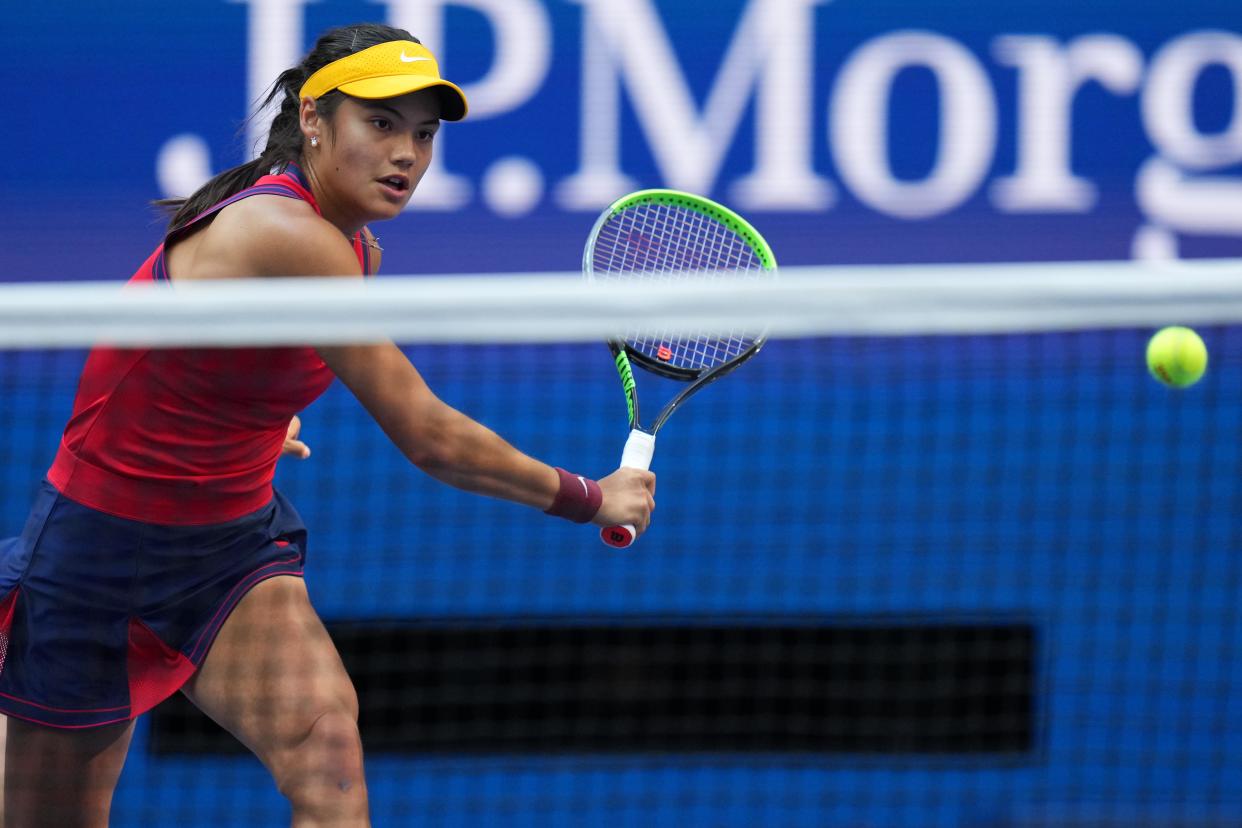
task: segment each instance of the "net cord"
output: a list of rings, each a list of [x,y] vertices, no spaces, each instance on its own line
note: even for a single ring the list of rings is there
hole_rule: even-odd
[[[642,287],[584,283],[579,273],[386,277],[363,282],[355,278],[282,278],[180,283],[174,287],[121,286],[116,282],[0,283],[0,347],[81,347],[103,342],[120,346],[225,346],[394,341],[405,343],[561,342],[592,341],[621,335],[637,326],[692,331],[728,330],[761,322],[771,338],[846,335],[923,335],[1055,331],[1149,326],[1242,323],[1242,260],[1200,260],[1163,263],[1118,262],[877,266],[784,267],[774,282],[704,278]]]

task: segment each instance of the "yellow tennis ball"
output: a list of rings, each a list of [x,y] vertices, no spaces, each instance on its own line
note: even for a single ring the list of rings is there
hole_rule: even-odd
[[[1208,365],[1208,354],[1204,342],[1195,331],[1187,327],[1171,326],[1159,330],[1149,341],[1146,352],[1147,365],[1152,376],[1167,387],[1184,388],[1194,385],[1203,375]]]

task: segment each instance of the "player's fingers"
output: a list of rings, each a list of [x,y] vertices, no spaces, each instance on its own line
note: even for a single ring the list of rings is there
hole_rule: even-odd
[[[296,415],[294,415],[289,424],[287,432],[287,441],[296,441],[296,438],[300,435],[301,423],[300,418]]]
[[[648,491],[646,498],[644,514],[643,516],[644,522],[644,529],[650,526],[655,505],[653,496]]]
[[[300,441],[292,439],[286,439],[283,446],[282,454],[289,455],[302,459],[306,459],[311,455],[311,451],[308,445]]]
[[[654,495],[656,483],[656,477],[654,473],[646,470],[635,470],[638,482],[650,493]]]

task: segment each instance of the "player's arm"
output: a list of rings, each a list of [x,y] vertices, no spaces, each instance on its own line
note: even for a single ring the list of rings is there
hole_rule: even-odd
[[[310,457],[311,451],[308,445],[299,439],[301,428],[301,422],[299,417],[295,415],[290,422],[282,450],[282,456],[289,456],[304,460]],[[370,231],[369,227],[363,227],[361,231],[362,244],[366,246],[366,260],[369,270],[368,275],[374,275],[378,272],[382,258],[382,249],[379,245],[377,237]]]
[[[492,431],[438,399],[400,349],[392,343],[321,346],[317,349],[329,366],[372,415],[392,441],[414,465],[438,479],[462,489],[547,509],[559,490],[560,478],[553,468],[519,452]]]
[[[393,343],[318,346],[321,357],[375,419],[388,436],[411,462],[436,478],[460,488],[545,509],[551,505],[560,485],[556,470],[517,451],[490,430],[442,402],[427,385],[415,367]],[[246,223],[251,232],[266,225],[263,245],[252,253],[256,271],[263,276],[361,276],[358,260],[349,241],[327,221],[307,215],[300,204],[291,201],[290,209],[279,203],[263,205],[266,209]]]
[[[513,501],[548,511],[561,496],[576,494],[577,480],[568,481],[553,468],[517,450],[491,430],[438,399],[400,349],[392,343],[320,346],[317,351],[410,461],[426,473],[460,489]],[[641,532],[647,528],[654,505],[654,476],[645,471],[622,469],[599,481],[600,505],[592,520],[601,525],[611,525],[619,515],[629,515]]]
[[[468,491],[509,500],[547,510],[565,490],[563,478],[555,469],[517,450],[489,429],[443,402],[432,392],[414,366],[394,343],[319,346],[316,350],[411,462],[439,480]],[[303,205],[295,202],[288,206],[273,203],[244,222],[244,240],[236,248],[249,250],[245,272],[266,276],[360,276],[360,268],[351,244],[339,231],[316,215],[299,210]],[[602,503],[593,521],[602,525],[624,519],[644,530],[653,507],[654,476],[647,472],[620,470],[599,481]]]

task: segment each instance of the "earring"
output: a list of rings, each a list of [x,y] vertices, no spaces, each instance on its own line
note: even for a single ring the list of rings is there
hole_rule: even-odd
[[[319,144],[318,136],[312,136],[310,139],[310,146],[317,148]]]

